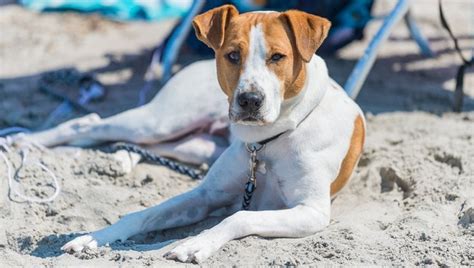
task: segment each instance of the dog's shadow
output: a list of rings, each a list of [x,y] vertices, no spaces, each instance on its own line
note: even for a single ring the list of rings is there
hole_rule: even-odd
[[[56,257],[62,255],[64,252],[60,249],[64,244],[73,239],[83,234],[80,233],[72,233],[70,234],[58,234],[60,235],[54,234],[48,235],[44,237],[36,243],[36,247],[30,253],[30,255],[41,258]],[[28,238],[23,239],[28,241]]]
[[[145,234],[141,234],[134,236],[123,242],[117,241],[110,244],[109,246],[112,251],[137,251],[141,252],[159,250],[177,241],[196,235],[205,230],[211,228],[219,223],[224,217],[211,217],[207,219],[192,225],[159,231],[150,232]],[[34,248],[29,254],[33,256],[42,258],[57,257],[66,253],[60,249],[62,246],[75,238],[85,234],[86,233],[71,233],[69,234],[58,234],[47,235],[37,242]],[[27,237],[23,240],[31,239]]]

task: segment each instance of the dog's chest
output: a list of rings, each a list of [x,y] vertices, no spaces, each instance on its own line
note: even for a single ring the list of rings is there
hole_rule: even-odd
[[[284,190],[282,187],[281,178],[276,174],[274,169],[272,166],[272,161],[264,156],[259,156],[259,166],[258,170],[256,174],[257,185],[256,189],[253,194],[250,206],[250,210],[268,210],[281,209],[286,207],[285,200]]]

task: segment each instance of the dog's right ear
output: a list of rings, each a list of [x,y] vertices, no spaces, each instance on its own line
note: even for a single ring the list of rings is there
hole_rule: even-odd
[[[210,10],[206,12],[195,17],[193,21],[193,26],[195,30],[197,38],[206,44],[206,45],[215,50],[219,49],[222,45],[224,41],[224,36],[225,30],[230,21],[232,17],[236,16],[239,14],[236,8],[232,5],[223,5],[223,6],[216,8]]]

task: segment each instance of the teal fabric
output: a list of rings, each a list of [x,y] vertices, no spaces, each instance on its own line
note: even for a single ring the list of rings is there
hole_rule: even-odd
[[[165,19],[179,17],[183,16],[191,6],[193,0],[20,0],[20,3],[26,7],[38,11],[60,11],[69,10],[90,13],[99,13],[117,20],[136,20],[138,19],[155,21]]]

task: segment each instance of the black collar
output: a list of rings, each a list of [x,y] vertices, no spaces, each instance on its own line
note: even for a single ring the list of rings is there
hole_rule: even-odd
[[[262,146],[263,146],[272,141],[276,139],[286,132],[285,130],[284,132],[282,132],[276,135],[269,138],[263,140],[259,142],[255,142],[258,144]]]

